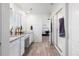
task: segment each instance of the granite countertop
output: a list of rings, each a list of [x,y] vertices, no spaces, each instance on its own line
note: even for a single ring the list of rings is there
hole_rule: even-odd
[[[34,31],[29,31],[29,32],[19,35],[10,35],[9,43],[10,42],[12,42],[26,35],[29,36],[27,35],[33,32]]]

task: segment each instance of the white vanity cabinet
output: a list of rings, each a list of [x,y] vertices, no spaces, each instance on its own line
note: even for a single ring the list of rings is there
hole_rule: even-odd
[[[31,32],[29,33],[27,33],[21,36],[17,37],[10,38],[10,44],[9,42],[10,47],[9,45],[10,51],[10,56],[22,56],[23,55],[25,51],[25,47],[29,46],[27,47],[29,47],[33,41],[33,33]]]
[[[24,53],[25,51],[25,36],[21,37],[21,57]]]
[[[33,41],[33,34],[32,31],[29,35],[29,44],[30,46]]]
[[[10,42],[10,55],[13,56],[20,56],[20,38],[18,38],[14,41]]]

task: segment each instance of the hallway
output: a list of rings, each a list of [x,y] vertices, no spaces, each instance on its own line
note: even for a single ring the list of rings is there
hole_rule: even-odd
[[[28,55],[27,52],[25,52],[25,57],[26,55],[27,54],[27,56],[59,56],[59,54],[55,48],[54,46],[50,45],[49,40],[48,42],[48,37],[44,36],[43,36],[42,40],[43,38],[43,42],[38,42],[40,43],[36,42],[38,43],[33,43],[29,50]]]

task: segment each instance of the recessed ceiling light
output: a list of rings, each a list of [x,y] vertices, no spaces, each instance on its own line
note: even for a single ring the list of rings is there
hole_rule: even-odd
[[[30,13],[32,11],[28,11],[25,13]]]
[[[50,5],[53,5],[53,3],[50,3]]]
[[[27,14],[31,13],[32,9],[31,7],[30,10],[26,11]]]

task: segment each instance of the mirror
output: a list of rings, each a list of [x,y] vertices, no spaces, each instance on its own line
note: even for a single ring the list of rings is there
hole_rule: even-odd
[[[10,8],[10,33],[11,35],[15,35],[19,34],[17,35],[21,34],[22,27],[21,24],[21,15],[18,11],[17,13],[13,8]]]

